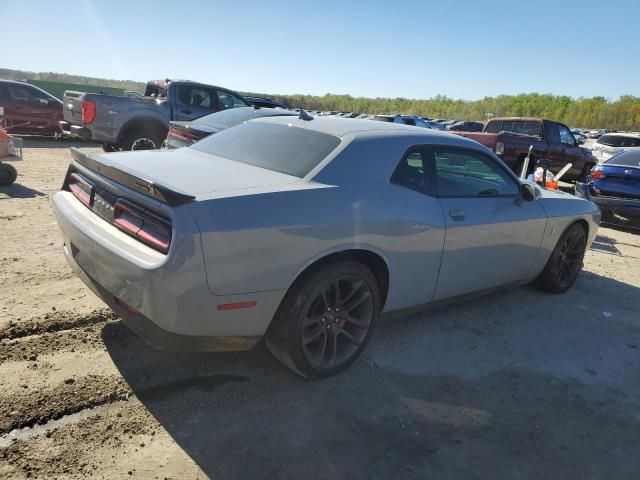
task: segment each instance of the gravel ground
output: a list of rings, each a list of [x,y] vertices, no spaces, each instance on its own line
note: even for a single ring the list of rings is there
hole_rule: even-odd
[[[520,478],[640,478],[640,293],[640,236],[603,227],[586,258],[584,270],[571,292],[553,297],[528,288],[513,289],[381,325],[363,355],[346,373],[320,382],[301,381],[278,364],[261,344],[251,352],[215,354],[159,352],[149,347],[126,328],[72,274],[61,253],[61,242],[49,198],[59,188],[68,162],[68,142],[29,139],[16,185],[0,191],[0,478],[253,478],[257,479]]]

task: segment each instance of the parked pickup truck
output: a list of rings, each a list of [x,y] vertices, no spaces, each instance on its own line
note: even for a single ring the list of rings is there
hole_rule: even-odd
[[[148,81],[144,96],[132,94],[118,96],[72,91],[65,91],[63,99],[64,106],[63,110],[64,120],[60,124],[63,134],[95,141],[101,143],[106,151],[155,149],[160,148],[168,132],[169,122],[173,120],[188,121],[210,113],[230,108],[249,106],[246,100],[236,92],[219,87],[188,81]]]
[[[566,164],[571,163],[573,167],[561,178],[565,181],[586,181],[591,168],[597,163],[589,150],[579,146],[569,128],[562,124],[557,122],[539,118],[497,118],[491,119],[480,133],[472,132],[454,131],[450,132],[475,140],[492,150],[501,157],[514,172],[520,174],[524,160],[532,144],[533,146],[528,172],[532,172],[537,162],[545,163],[550,172],[556,173],[562,169]]]

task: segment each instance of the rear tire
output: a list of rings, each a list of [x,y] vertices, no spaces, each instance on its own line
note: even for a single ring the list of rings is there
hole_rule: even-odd
[[[565,231],[558,241],[548,261],[540,275],[534,281],[534,285],[540,289],[552,293],[563,293],[569,289],[575,281],[582,267],[584,256],[586,249],[587,235],[584,227],[580,224],[574,223]]]
[[[103,151],[110,153],[118,151],[120,151],[120,149],[117,145],[110,143],[106,143],[102,144],[102,146]]]
[[[266,344],[275,357],[294,372],[306,378],[324,378],[344,370],[358,357],[368,341],[375,327],[381,307],[381,297],[378,284],[372,272],[361,263],[352,259],[324,265],[303,274],[290,289],[280,306],[266,335]]]
[[[0,163],[0,186],[9,186],[13,184],[17,178],[17,170],[12,165],[5,163]]]
[[[126,134],[120,144],[121,151],[151,150],[160,148],[164,139],[164,136],[155,131],[139,130],[135,130]]]

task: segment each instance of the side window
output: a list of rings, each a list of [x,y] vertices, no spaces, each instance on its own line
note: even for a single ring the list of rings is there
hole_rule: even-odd
[[[575,146],[576,143],[575,138],[568,128],[566,126],[562,125],[558,125],[560,138],[561,143],[572,146]]]
[[[178,102],[183,105],[198,106],[206,108],[211,108],[215,103],[212,98],[211,92],[204,88],[196,86],[186,85],[178,85],[177,89],[178,97]]]
[[[486,128],[486,132],[491,133],[497,133],[501,130],[501,126],[502,122],[500,121],[493,121],[489,122]]]
[[[534,121],[528,121],[524,122],[524,128],[522,133],[529,135],[535,136],[542,137],[542,132],[541,123]]]
[[[36,98],[28,89],[21,86],[12,85],[8,85],[7,89],[9,93],[9,97],[15,101],[32,102]]]
[[[545,122],[545,132],[547,136],[550,143],[560,143],[561,141],[559,133],[558,124],[551,122]]]
[[[391,179],[392,182],[424,193],[433,193],[432,183],[432,178],[430,178],[429,171],[430,160],[428,151],[418,148],[413,148],[406,153],[398,165]]]
[[[241,98],[226,91],[218,90],[217,92],[219,104],[221,109],[226,109],[240,107],[244,107],[248,106],[247,102],[242,99]]]
[[[519,194],[519,187],[509,174],[505,171],[493,160],[479,153],[463,150],[439,147],[435,149],[435,165],[438,195],[445,197],[468,197],[515,196]]]
[[[194,106],[198,106],[206,108],[210,108],[214,103],[212,100],[211,95],[209,91],[202,88],[193,87],[191,91],[190,100],[190,104]]]
[[[402,120],[403,124],[408,125],[415,126],[416,124],[414,120],[415,119],[409,118],[403,118]]]

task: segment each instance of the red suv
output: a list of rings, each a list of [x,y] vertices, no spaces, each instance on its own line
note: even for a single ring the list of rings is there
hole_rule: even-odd
[[[59,121],[63,120],[63,105],[61,101],[43,90],[27,83],[7,80],[0,80],[0,114],[8,118],[8,125],[13,125],[8,132],[13,134],[48,135],[56,135],[60,133]]]

